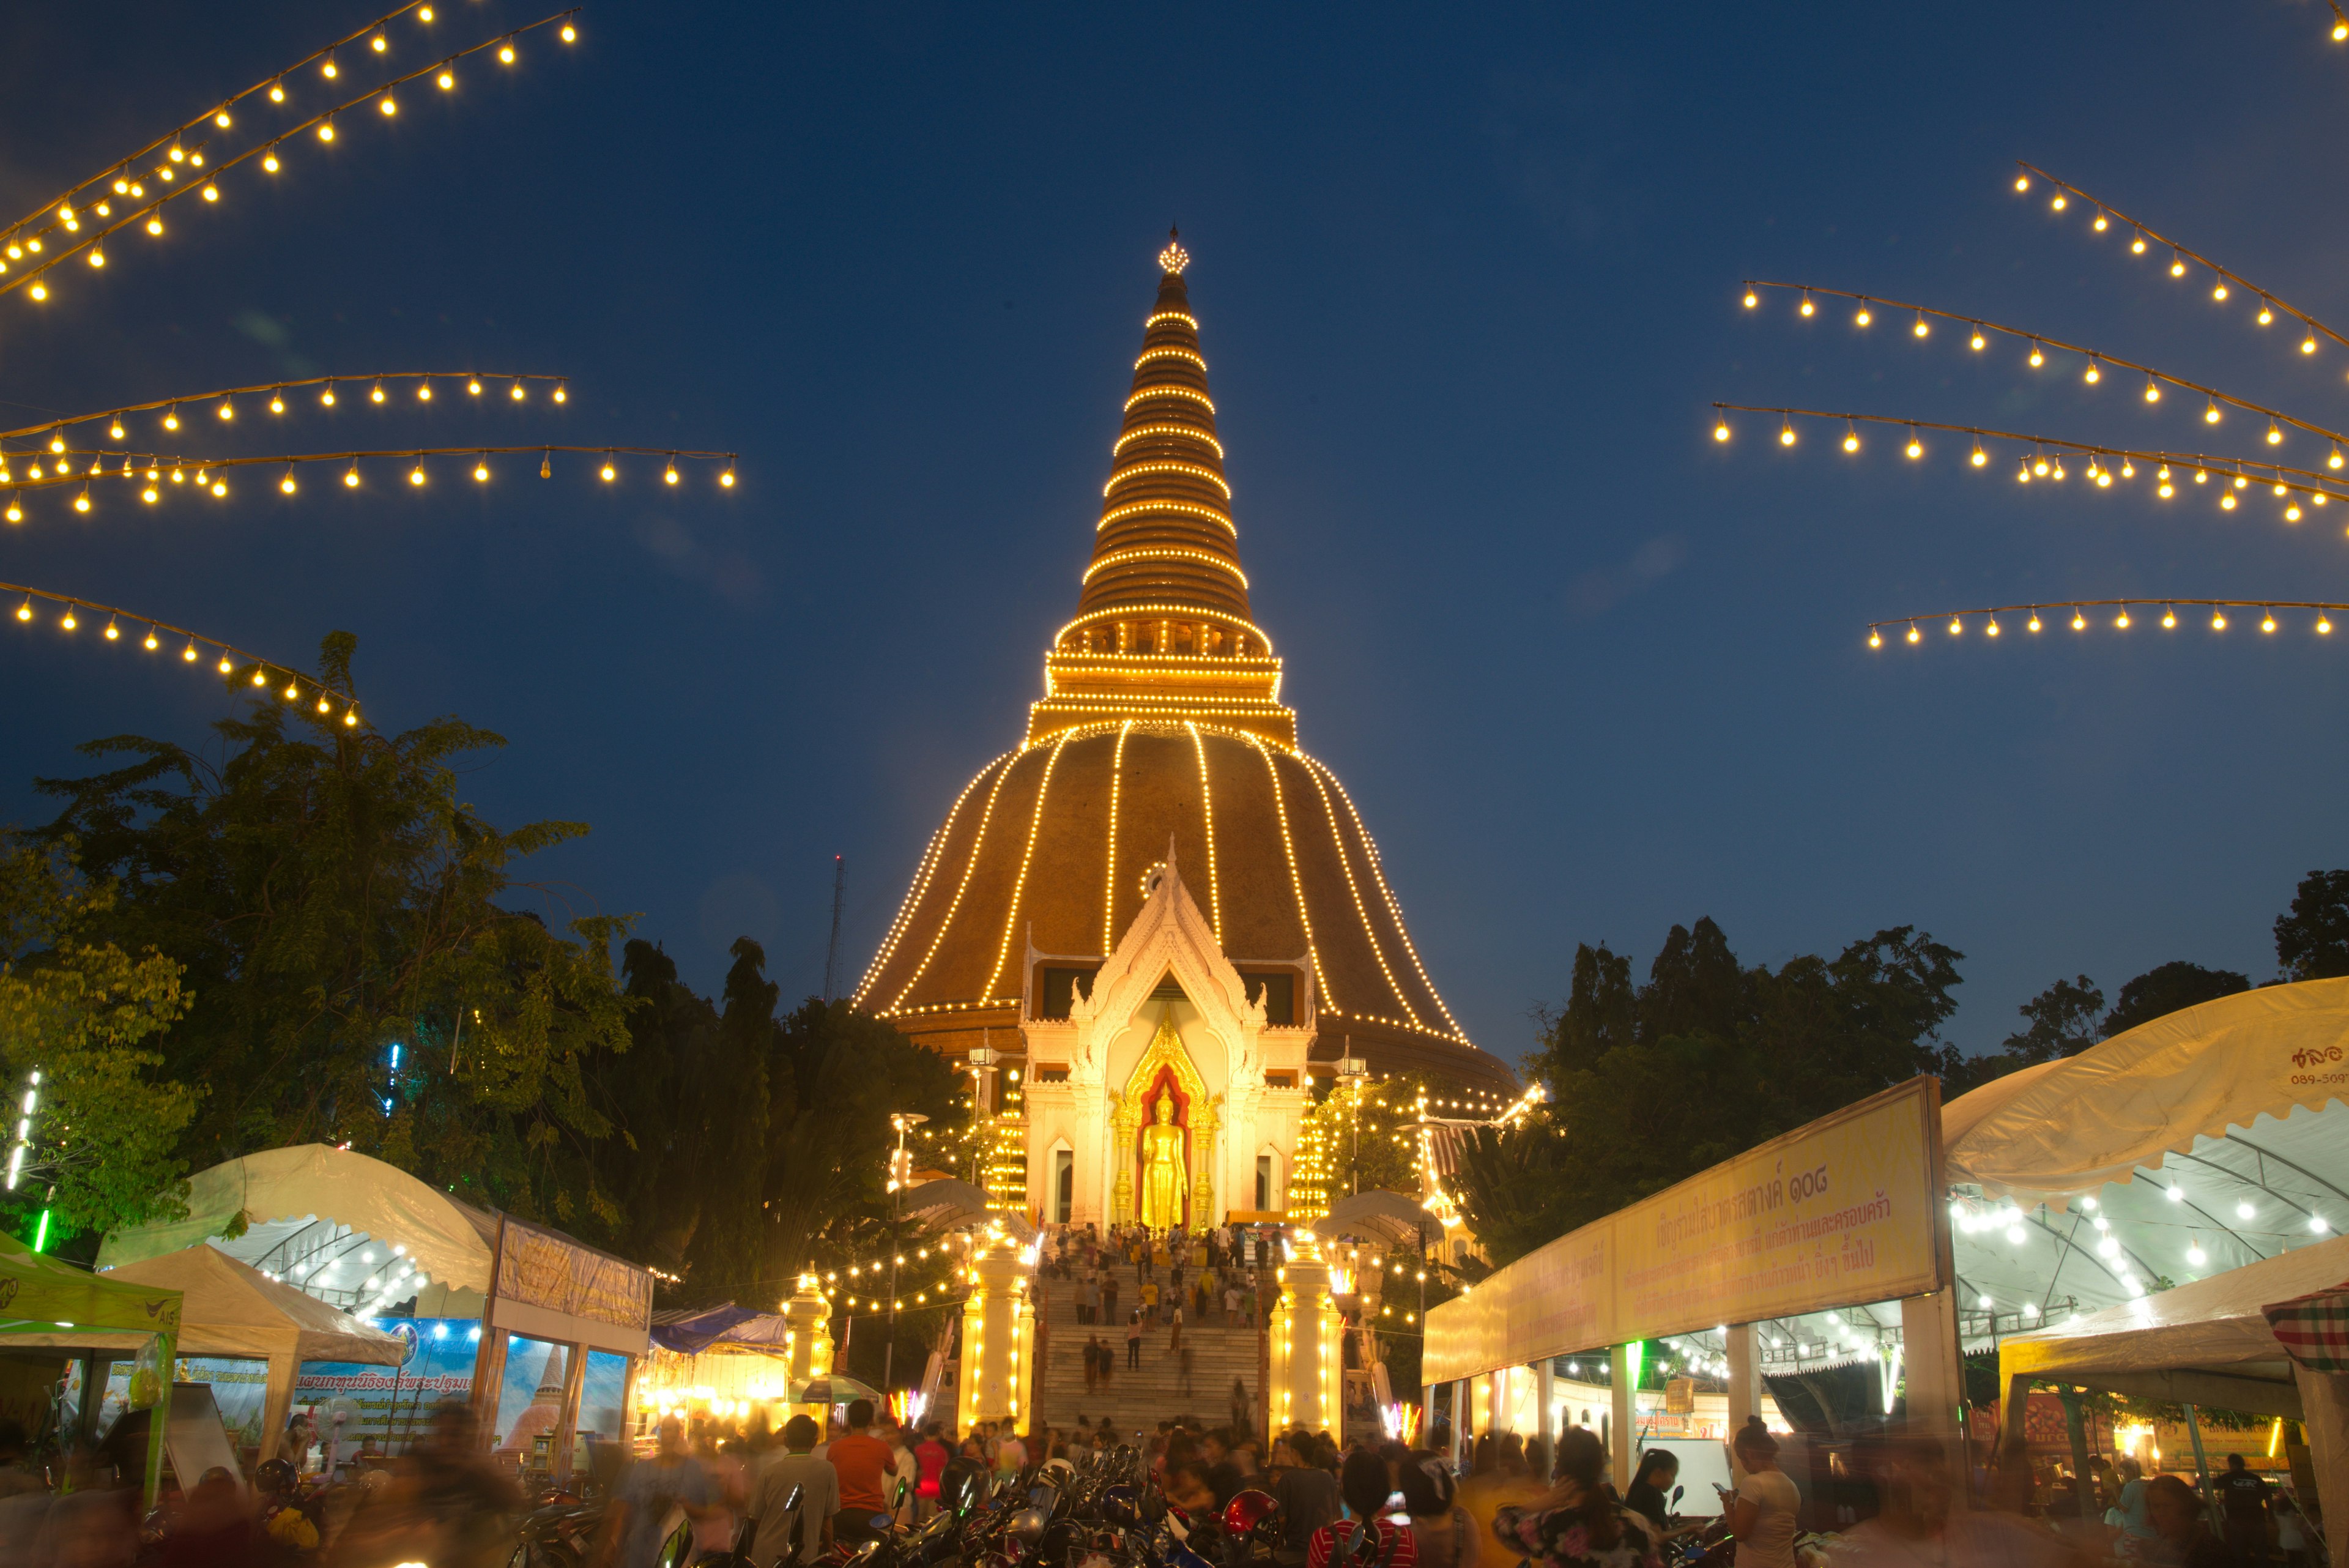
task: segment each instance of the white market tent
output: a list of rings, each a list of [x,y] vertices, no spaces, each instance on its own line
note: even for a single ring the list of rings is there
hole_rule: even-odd
[[[260,1459],[274,1458],[285,1427],[300,1364],[313,1360],[398,1366],[407,1355],[407,1343],[277,1281],[210,1246],[200,1246],[107,1272],[104,1277],[117,1282],[181,1291],[183,1297],[183,1322],[176,1353],[182,1356],[236,1358],[265,1361],[268,1369]]]
[[[99,1266],[118,1272],[207,1245],[295,1292],[352,1314],[372,1315],[413,1297],[419,1314],[481,1318],[482,1330],[471,1378],[471,1399],[484,1417],[495,1416],[509,1342],[517,1336],[574,1348],[552,1452],[558,1475],[567,1470],[588,1350],[641,1359],[648,1347],[653,1283],[650,1271],[599,1251],[549,1227],[468,1204],[384,1162],[349,1150],[315,1144],[261,1151],[202,1171],[189,1180],[187,1218],[109,1233],[99,1250]]]
[[[2263,1306],[2339,1287],[2349,1279],[2349,1238],[2334,1238],[2084,1315],[2075,1322],[2004,1341],[1999,1349],[2002,1386],[2013,1390],[2018,1378],[2033,1378],[2170,1402],[2226,1407],[2303,1420],[2335,1562],[2349,1549],[2349,1374],[2317,1372],[2295,1366],[2262,1313]]]
[[[1943,1106],[1943,1132],[1969,1348],[1985,1348],[1993,1338],[2068,1319],[2324,1242],[2349,1217],[2349,978],[2264,987],[2180,1011],[2125,1033],[2074,1056],[2012,1074]]]

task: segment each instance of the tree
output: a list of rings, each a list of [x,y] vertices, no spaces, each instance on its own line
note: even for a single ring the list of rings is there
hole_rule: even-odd
[[[173,1147],[196,1110],[198,1091],[154,1075],[162,1057],[153,1044],[186,1011],[191,1000],[181,986],[181,966],[150,949],[135,956],[112,944],[85,940],[113,911],[114,889],[80,877],[67,843],[40,847],[0,832],[0,1066],[12,1088],[39,1072],[39,1099],[20,1191],[43,1196],[65,1232],[96,1231],[185,1213],[180,1182],[187,1168]]]
[[[130,760],[91,777],[38,782],[66,805],[48,834],[81,844],[85,866],[117,887],[113,906],[90,921],[94,940],[162,954],[182,968],[194,1003],[157,1044],[168,1076],[208,1089],[177,1152],[205,1165],[264,1147],[307,1142],[347,1143],[472,1199],[570,1224],[615,1224],[620,1216],[597,1181],[593,1146],[611,1130],[589,1087],[590,1064],[630,1044],[608,948],[627,922],[601,915],[572,919],[559,935],[535,912],[502,903],[532,889],[512,875],[515,862],[587,831],[580,823],[544,822],[500,830],[458,796],[458,764],[503,740],[450,716],[391,736],[257,697],[243,715],[218,722],[216,755],[130,735],[89,742],[85,754]],[[355,638],[335,632],[321,646],[322,682],[350,691]]]
[[[2059,979],[2018,1009],[2030,1026],[2007,1037],[2003,1050],[2017,1067],[2070,1056],[2095,1043],[2101,1036],[2099,1023],[2105,1005],[2105,995],[2084,973],[2068,981]]]
[[[2274,921],[2273,932],[2278,961],[2287,980],[2300,981],[2349,976],[2349,870],[2311,871],[2298,885],[2290,910]]]
[[[1551,1099],[1547,1119],[1476,1140],[1454,1190],[1495,1265],[1827,1112],[1923,1073],[1951,1074],[1960,1057],[1937,1033],[1954,1010],[1961,954],[1909,926],[1878,931],[1830,958],[1801,956],[1777,969],[1740,967],[1719,927],[1705,919],[1672,930],[1631,1005],[1638,1030],[1623,1031],[1622,961],[1602,949],[1578,952],[1575,990],[1564,1010],[1547,1018],[1543,1044]]]
[[[2208,969],[2185,961],[2173,961],[2141,974],[2122,987],[2103,1026],[2106,1039],[2179,1010],[2250,989],[2249,978],[2239,972]]]

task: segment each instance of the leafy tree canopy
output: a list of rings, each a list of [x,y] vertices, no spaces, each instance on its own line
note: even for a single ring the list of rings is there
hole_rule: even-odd
[[[215,723],[216,744],[202,754],[171,742],[123,735],[88,743],[86,754],[127,762],[92,776],[39,783],[65,803],[49,840],[79,844],[83,865],[119,890],[109,907],[88,913],[89,939],[130,952],[157,951],[179,968],[194,1003],[153,1046],[169,1078],[207,1086],[178,1152],[198,1165],[289,1143],[348,1143],[467,1197],[568,1224],[617,1218],[586,1151],[613,1129],[588,1093],[590,1064],[627,1047],[626,1004],[609,965],[608,946],[626,922],[597,915],[571,920],[564,934],[505,901],[534,890],[513,877],[514,863],[586,830],[564,821],[499,829],[459,796],[459,766],[503,740],[450,717],[390,736],[260,699],[243,714]],[[327,684],[349,691],[355,639],[336,632],[321,645],[320,670]]]
[[[2250,989],[2250,981],[2240,972],[2209,969],[2182,960],[2161,964],[2123,985],[2104,1024],[2106,1038],[2179,1010]]]
[[[2274,921],[2273,933],[2278,961],[2285,979],[2300,981],[2349,976],[2349,870],[2312,870],[2299,884],[2289,910]]]

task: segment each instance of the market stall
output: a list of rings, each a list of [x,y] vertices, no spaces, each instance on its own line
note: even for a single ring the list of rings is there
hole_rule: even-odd
[[[792,1402],[792,1352],[796,1336],[790,1320],[781,1315],[756,1313],[730,1303],[713,1308],[655,1313],[647,1362],[636,1383],[632,1407],[639,1427],[674,1411],[700,1412],[722,1417],[740,1417],[764,1407],[771,1427],[780,1428]]]
[[[2349,1238],[2336,1238],[2086,1314],[2062,1325],[2004,1340],[2000,1346],[2000,1373],[2010,1418],[2005,1441],[2021,1441],[2014,1424],[2032,1380],[2100,1389],[2168,1403],[2220,1407],[2302,1420],[2308,1434],[2312,1467],[2334,1563],[2349,1551],[2349,1374],[2300,1365],[2270,1322],[2268,1308],[2293,1298],[2349,1289]]]
[[[178,1357],[264,1363],[266,1390],[256,1429],[258,1459],[277,1457],[302,1364],[327,1362],[399,1367],[410,1353],[409,1343],[274,1280],[210,1245],[202,1245],[105,1272],[101,1277],[114,1282],[176,1291],[183,1297],[182,1324],[177,1348]]]
[[[181,1322],[182,1303],[179,1291],[105,1279],[30,1250],[11,1237],[0,1233],[0,1344],[127,1352],[136,1359],[137,1368],[129,1381],[129,1404],[142,1407],[154,1405],[161,1397]],[[167,1422],[151,1421],[147,1449],[144,1490],[150,1507],[160,1489]]]
[[[1610,1436],[1618,1486],[1629,1485],[1642,1372],[1662,1365],[1725,1387],[1723,1421],[1732,1430],[1763,1410],[1762,1374],[1831,1357],[1872,1364],[1879,1374],[1886,1414],[1903,1400],[1909,1423],[1955,1444],[1961,1400],[1937,1081],[1921,1077],[1791,1132],[1534,1251],[1427,1314],[1423,1378],[1454,1383],[1454,1442],[1508,1419],[1522,1368],[1530,1373],[1535,1437],[1553,1438],[1563,1407],[1555,1391],[1560,1365],[1574,1356],[1607,1366],[1608,1406],[1600,1423]]]
[[[314,1144],[266,1151],[200,1171],[189,1183],[187,1218],[110,1233],[99,1251],[101,1267],[119,1268],[206,1243],[293,1289],[416,1340],[411,1377],[397,1378],[365,1362],[332,1363],[311,1387],[360,1444],[392,1450],[409,1439],[421,1398],[469,1398],[492,1449],[525,1474],[568,1475],[585,1435],[622,1441],[627,1386],[650,1340],[652,1273],[542,1224],[460,1200],[386,1163],[349,1150]]]

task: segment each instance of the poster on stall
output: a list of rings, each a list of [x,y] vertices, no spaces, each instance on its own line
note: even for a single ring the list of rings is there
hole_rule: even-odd
[[[409,1353],[400,1366],[327,1362],[305,1362],[297,1371],[294,1404],[296,1411],[309,1410],[321,1440],[335,1439],[342,1455],[361,1451],[404,1453],[414,1437],[428,1429],[433,1409],[442,1402],[468,1398],[479,1341],[480,1324],[476,1319],[381,1319],[374,1325],[404,1340]]]

